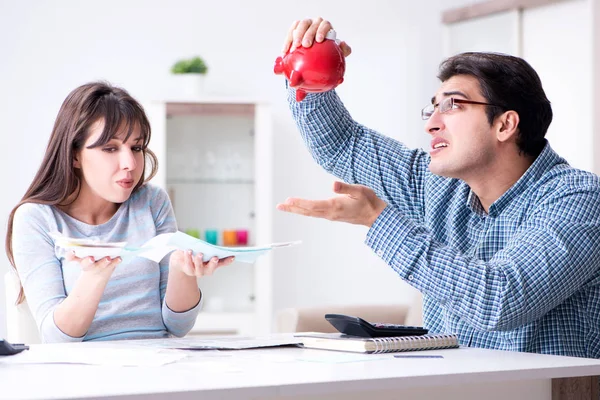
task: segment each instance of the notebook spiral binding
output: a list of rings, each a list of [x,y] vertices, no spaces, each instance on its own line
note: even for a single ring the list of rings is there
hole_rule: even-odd
[[[455,335],[442,335],[405,336],[401,337],[393,337],[373,338],[372,340],[375,344],[375,349],[374,354],[381,353],[404,351],[425,350],[429,350],[447,348],[454,348],[458,347]],[[423,346],[424,344],[434,342],[435,342],[435,346]]]

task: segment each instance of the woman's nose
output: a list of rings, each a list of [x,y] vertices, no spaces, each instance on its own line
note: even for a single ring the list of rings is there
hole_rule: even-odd
[[[134,152],[130,149],[123,151],[122,154],[121,161],[122,169],[131,171],[135,169],[137,167],[137,163]]]

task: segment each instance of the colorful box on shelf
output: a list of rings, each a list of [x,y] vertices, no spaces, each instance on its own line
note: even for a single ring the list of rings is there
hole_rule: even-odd
[[[223,230],[223,245],[228,246],[244,246],[248,245],[248,230],[244,229],[240,229],[236,230]]]
[[[222,244],[225,246],[247,246],[248,244],[249,233],[247,229],[239,229],[237,230],[224,230],[222,234]],[[218,231],[213,229],[207,229],[205,232],[205,241],[209,243],[214,245],[218,245]],[[186,234],[195,238],[200,239],[201,235],[200,230],[196,229],[186,229],[185,232]]]
[[[213,229],[209,230],[206,230],[205,233],[205,240],[209,243],[215,245],[219,244],[218,243],[218,231],[216,230],[211,230]]]

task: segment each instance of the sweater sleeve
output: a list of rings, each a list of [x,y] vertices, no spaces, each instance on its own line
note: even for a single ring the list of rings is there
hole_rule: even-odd
[[[162,308],[162,315],[165,326],[172,335],[179,337],[183,337],[191,330],[195,323],[198,314],[202,306],[202,295],[198,304],[190,310],[183,312],[177,312],[170,310],[164,300],[166,292],[169,269],[169,257],[165,257],[160,264],[160,292]],[[177,231],[177,225],[172,206],[167,193],[163,190],[159,188],[155,188],[156,192],[153,198],[153,214],[157,231],[157,235]]]
[[[58,305],[67,297],[63,276],[61,261],[57,258],[55,252],[54,241],[49,233],[54,229],[50,220],[50,216],[46,211],[47,206],[28,203],[20,206],[15,213],[13,224],[12,239],[13,254],[16,267],[29,306],[37,325],[43,342],[77,342],[82,341],[83,337],[71,337],[60,330],[55,323],[53,314]]]

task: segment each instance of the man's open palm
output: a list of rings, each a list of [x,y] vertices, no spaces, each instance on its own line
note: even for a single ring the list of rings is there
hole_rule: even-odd
[[[278,210],[289,212],[311,217],[324,218],[329,220],[346,222],[370,227],[387,205],[384,201],[378,198],[373,190],[365,186],[361,185],[346,184],[341,182],[334,182],[333,191],[339,195],[326,200],[309,200],[297,198],[289,198],[283,203],[277,205]]]

